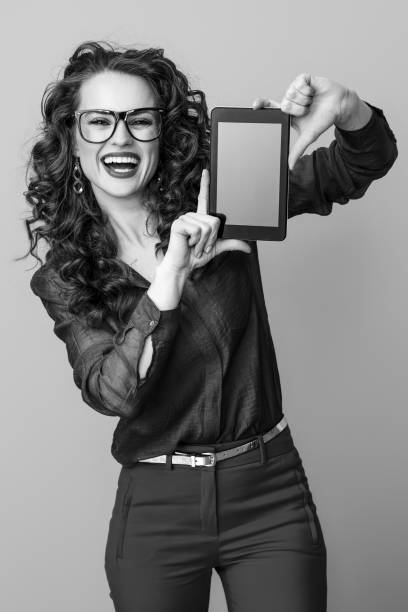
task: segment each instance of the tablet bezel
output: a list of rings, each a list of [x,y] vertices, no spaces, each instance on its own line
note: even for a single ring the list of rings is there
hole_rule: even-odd
[[[284,240],[287,232],[288,197],[289,169],[288,165],[290,118],[288,114],[276,108],[255,109],[243,107],[214,107],[211,112],[210,127],[211,125],[210,142],[210,191],[209,214],[222,214],[222,210],[217,211],[217,173],[218,151],[218,122],[247,123],[280,123],[281,129],[280,176],[278,226],[233,225],[228,223],[228,219],[223,223],[219,237],[253,240]]]

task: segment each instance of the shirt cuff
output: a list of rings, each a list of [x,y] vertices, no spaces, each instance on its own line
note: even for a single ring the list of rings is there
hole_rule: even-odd
[[[369,120],[365,125],[358,129],[354,130],[345,130],[339,127],[335,126],[335,136],[343,148],[361,152],[367,149],[378,148],[384,142],[389,145],[389,137],[396,143],[396,139],[394,134],[389,126],[382,109],[375,106],[364,100],[364,101],[373,111]]]
[[[136,305],[136,307],[130,317],[125,331],[132,327],[142,330],[147,336],[154,331],[157,337],[162,341],[170,341],[174,336],[179,324],[181,312],[181,307],[180,302],[175,308],[167,310],[160,310],[148,294],[146,290]]]

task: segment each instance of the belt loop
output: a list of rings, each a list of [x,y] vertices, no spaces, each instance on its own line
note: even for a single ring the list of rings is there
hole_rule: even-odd
[[[172,463],[172,455],[171,453],[166,455],[166,469],[173,469],[174,467]]]
[[[256,436],[258,440],[259,444],[260,458],[260,464],[264,464],[266,460],[266,454],[265,443],[263,439],[263,434],[260,434]]]

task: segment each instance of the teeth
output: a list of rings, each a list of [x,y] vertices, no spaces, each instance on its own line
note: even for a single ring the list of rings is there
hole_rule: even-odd
[[[114,171],[118,173],[125,173],[129,172],[129,169],[122,169],[116,168]]]
[[[108,164],[111,163],[128,163],[137,164],[138,160],[134,157],[123,157],[107,156],[104,158],[104,162]]]

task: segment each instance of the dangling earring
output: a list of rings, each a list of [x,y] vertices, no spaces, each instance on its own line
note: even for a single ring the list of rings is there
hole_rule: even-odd
[[[159,176],[158,175],[156,181],[159,186],[159,191],[162,192],[163,192],[163,187],[161,185],[161,177]]]
[[[82,171],[79,163],[79,159],[77,158],[74,165],[73,174],[73,178],[74,180],[73,185],[73,189],[76,194],[79,195],[84,192],[84,186],[82,180]]]

